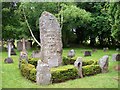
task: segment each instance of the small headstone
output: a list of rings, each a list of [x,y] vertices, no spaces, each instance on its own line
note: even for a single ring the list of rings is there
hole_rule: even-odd
[[[78,57],[76,61],[75,60],[74,65],[78,70],[78,75],[82,78],[83,78],[82,71],[82,57]]]
[[[13,46],[12,45],[11,51],[11,55],[16,55],[16,53]]]
[[[92,49],[92,52],[97,52],[97,49]]]
[[[108,72],[108,70],[109,60],[108,62],[109,57],[110,56],[106,55],[99,59],[99,63],[98,61],[100,68],[101,66],[102,73],[104,73]]]
[[[116,59],[116,61],[120,61],[120,54],[117,54]]]
[[[61,65],[62,65],[62,46],[61,31],[60,24],[58,22],[56,17],[52,14],[48,12],[44,11],[41,16],[39,20],[40,24],[39,22],[40,28],[40,33],[41,49],[41,58],[43,61],[43,62],[48,64],[50,68],[51,67],[55,67]]]
[[[116,48],[116,51],[119,51],[119,48]]]
[[[46,85],[51,83],[51,76],[50,69],[48,65],[49,64],[44,63],[40,60],[38,60],[37,69],[36,67],[37,72],[36,77],[36,81],[38,85]]]
[[[75,51],[73,49],[69,51],[67,57],[71,58],[74,57],[75,57]]]
[[[105,48],[103,48],[104,53],[105,52],[109,50],[109,48],[107,47]]]
[[[84,56],[91,56],[91,51],[85,51],[84,54]]]
[[[36,50],[38,51],[33,51],[31,57],[34,58],[41,58],[41,55],[40,50]]]

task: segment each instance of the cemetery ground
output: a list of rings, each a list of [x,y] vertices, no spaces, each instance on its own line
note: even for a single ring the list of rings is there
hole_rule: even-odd
[[[2,67],[2,73],[1,71],[2,77],[2,83],[2,88],[118,88],[118,80],[114,79],[117,78],[118,78],[118,71],[115,71],[114,68],[117,64],[118,66],[118,62],[112,61],[112,54],[117,53],[115,50],[110,50],[104,53],[102,49],[98,49],[97,52],[93,52],[92,55],[93,56],[84,57],[83,52],[85,50],[91,50],[90,48],[86,49],[82,48],[72,48],[74,49],[76,53],[76,57],[79,57],[77,56],[83,57],[84,60],[99,60],[102,56],[107,55],[109,56],[109,72],[107,73],[102,73],[92,76],[85,76],[87,77],[71,80],[69,80],[65,82],[60,83],[56,83],[48,85],[43,85],[45,86],[39,85],[35,84],[37,83],[31,82],[32,81],[26,79],[22,76],[18,67],[19,52],[16,49],[17,55],[15,56],[11,56],[11,57],[14,61],[14,63],[10,64],[6,64],[5,65],[4,60],[7,56],[7,52],[6,51],[0,52],[0,56],[2,53],[2,58],[0,60]],[[68,51],[72,49],[70,48],[66,48],[64,49],[63,50],[63,56],[67,56]],[[31,50],[28,51],[30,57],[32,50]],[[0,79],[1,81],[1,76]]]

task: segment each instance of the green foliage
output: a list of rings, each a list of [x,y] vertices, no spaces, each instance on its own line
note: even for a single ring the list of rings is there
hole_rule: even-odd
[[[35,66],[36,68],[38,60],[41,60],[38,58],[29,58],[28,63],[29,63]]]
[[[83,76],[88,76],[96,74],[101,73],[101,67],[100,69],[99,65],[88,65],[83,67],[82,68]]]
[[[36,73],[35,66],[31,64],[22,64],[20,70],[21,68],[21,72],[24,77],[31,80],[35,81],[35,79],[36,75],[35,77]]]
[[[53,83],[66,81],[67,80],[74,79],[78,77],[78,72],[76,68],[72,65],[65,65],[67,66],[63,66],[56,68],[52,68],[51,71],[52,77],[52,81]]]
[[[65,57],[63,57],[63,63],[64,65],[68,65],[72,64],[73,65],[77,58],[75,57],[71,58]],[[95,60],[83,60],[82,62],[82,66],[91,65],[97,65],[98,63],[97,62],[99,61]]]

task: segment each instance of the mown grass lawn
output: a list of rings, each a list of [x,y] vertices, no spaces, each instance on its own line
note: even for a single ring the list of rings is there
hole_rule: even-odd
[[[112,54],[117,53],[115,50],[110,50],[106,52],[103,52],[103,50],[99,50],[96,52],[91,54],[93,55],[89,57],[84,57],[83,56],[83,51],[86,50],[90,50],[92,49],[74,48],[76,53],[77,58],[79,56],[83,57],[83,58],[85,60],[92,60],[90,59],[96,60],[100,60],[98,59],[102,57],[102,56],[107,54],[108,56],[109,54],[109,72],[107,73],[94,75],[94,76],[85,77],[81,79],[80,77],[80,79],[70,80],[65,82],[59,83],[48,85],[43,86],[39,85],[37,85],[37,84],[26,79],[22,76],[19,69],[18,68],[18,63],[19,53],[17,50],[17,54],[16,56],[12,56],[12,57],[14,61],[14,63],[10,64],[6,64],[5,65],[4,60],[7,56],[7,52],[4,52],[0,53],[0,55],[3,57],[1,58],[0,59],[1,62],[0,65],[2,65],[2,71],[0,72],[2,76],[2,79],[0,76],[0,80],[2,80],[2,84],[1,83],[0,86],[1,84],[3,89],[4,88],[118,88],[118,81],[113,78],[118,77],[118,72],[114,70],[114,65],[115,67],[118,63],[119,62],[115,62],[111,60],[111,58]],[[66,56],[68,52],[71,49],[69,48],[70,49],[65,48],[63,51],[63,56]],[[29,57],[30,56],[32,52],[30,49],[29,53]]]

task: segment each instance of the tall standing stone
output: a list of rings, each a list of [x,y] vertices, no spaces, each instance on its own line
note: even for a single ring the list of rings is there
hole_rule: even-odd
[[[58,66],[62,64],[62,47],[61,32],[60,25],[57,20],[55,16],[54,15],[50,13],[45,11],[46,12],[43,12],[39,20],[40,24],[39,23],[40,27],[39,25],[40,29],[40,33],[41,49],[41,57],[43,61],[43,62],[48,63],[49,67],[53,67]]]

